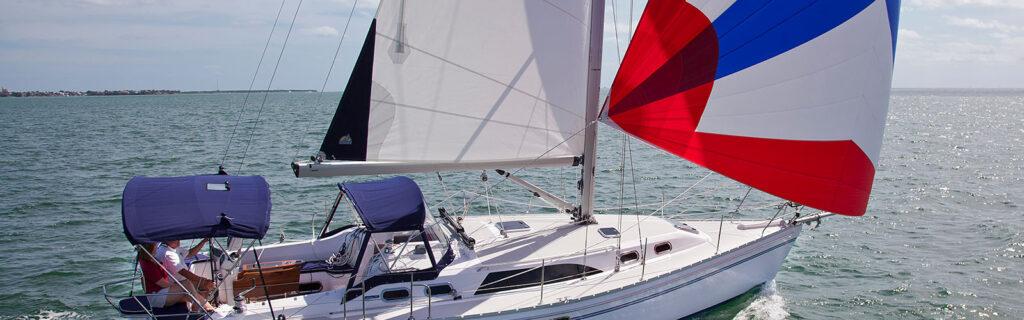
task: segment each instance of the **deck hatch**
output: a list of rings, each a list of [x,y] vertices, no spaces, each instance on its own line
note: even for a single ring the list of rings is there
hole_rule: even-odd
[[[616,228],[612,227],[603,227],[605,228],[600,228],[598,229],[598,233],[605,238],[618,238],[620,237],[620,233]]]
[[[522,220],[515,220],[511,221],[498,222],[495,225],[499,230],[507,232],[526,231],[530,229],[530,226]]]

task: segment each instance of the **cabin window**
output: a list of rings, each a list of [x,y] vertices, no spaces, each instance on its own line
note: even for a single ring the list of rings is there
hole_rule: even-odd
[[[493,272],[487,275],[476,292],[476,294],[484,294],[524,288],[541,285],[543,279],[544,284],[554,283],[576,279],[589,275],[600,273],[602,270],[578,264],[559,264],[557,265],[549,265],[542,268],[532,268]]]
[[[429,292],[424,292],[431,296],[445,295],[449,295],[453,293],[453,290],[450,284],[435,284],[429,286]]]
[[[381,295],[382,299],[386,301],[401,300],[405,300],[409,299],[410,295],[408,289],[387,289],[383,291]]]
[[[632,251],[627,253],[620,255],[619,259],[622,264],[624,264],[632,262],[639,260],[639,253],[636,251]]]
[[[672,246],[670,242],[666,242],[655,245],[654,249],[655,253],[660,255],[661,254],[668,252],[672,250]]]

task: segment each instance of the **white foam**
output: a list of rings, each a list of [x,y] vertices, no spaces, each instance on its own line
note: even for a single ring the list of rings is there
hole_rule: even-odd
[[[753,319],[766,320],[785,319],[789,317],[789,313],[785,309],[785,302],[782,296],[778,293],[775,281],[773,280],[764,284],[758,295],[751,304],[737,314],[734,319]]]
[[[62,311],[41,310],[35,315],[25,317],[24,316],[17,319],[37,319],[41,320],[60,319],[88,319],[88,317],[84,316],[73,311]]]

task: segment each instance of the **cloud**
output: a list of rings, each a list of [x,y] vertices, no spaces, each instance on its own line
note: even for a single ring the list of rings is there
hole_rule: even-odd
[[[896,65],[914,65],[935,67],[937,63],[944,65],[952,63],[964,64],[976,66],[995,65],[1010,66],[1019,64],[1024,58],[1024,37],[1008,37],[992,41],[992,39],[965,39],[948,35],[924,36],[910,30],[901,30],[900,39],[896,53]],[[906,36],[913,33],[917,36]]]
[[[86,5],[103,6],[127,6],[143,4],[152,4],[156,2],[153,0],[77,0],[78,3]]]
[[[337,36],[339,33],[339,31],[333,27],[324,25],[326,26],[321,26],[317,27],[307,28],[303,30],[303,33],[318,36],[328,37]]]
[[[357,8],[357,10],[376,9],[378,6],[380,0],[332,0],[330,1],[338,3],[346,7],[350,7],[354,4]],[[358,3],[352,3],[356,1]]]
[[[913,30],[907,29],[902,29],[902,28],[898,30],[898,35],[899,39],[906,40],[913,40],[920,39],[923,37],[918,32]]]
[[[1014,8],[1024,9],[1024,1],[1018,0],[910,0],[908,4],[912,7],[931,8],[938,8],[958,6],[989,7]]]
[[[1006,24],[996,20],[982,20],[968,17],[944,16],[944,17],[949,24],[954,26],[985,30],[997,31],[1003,33],[1014,33],[1022,30],[1022,28],[1018,26]]]

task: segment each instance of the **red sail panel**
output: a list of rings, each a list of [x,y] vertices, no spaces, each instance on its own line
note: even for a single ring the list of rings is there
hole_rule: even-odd
[[[777,139],[701,132],[696,131],[715,85],[719,56],[719,40],[712,22],[698,9],[684,1],[666,0],[652,0],[648,4],[611,88],[607,118],[624,131],[653,145],[750,186],[782,198],[814,208],[846,215],[859,216],[865,212],[875,170],[873,162],[853,140],[830,141]]]

